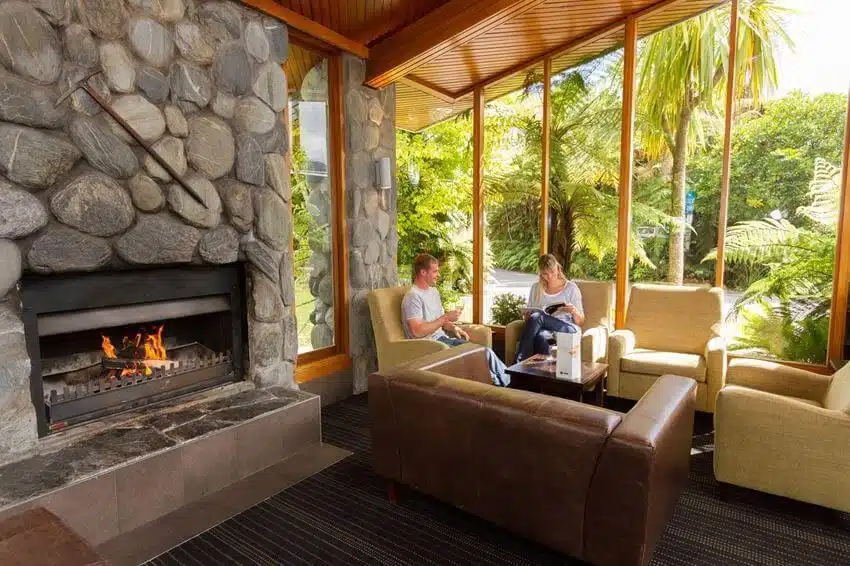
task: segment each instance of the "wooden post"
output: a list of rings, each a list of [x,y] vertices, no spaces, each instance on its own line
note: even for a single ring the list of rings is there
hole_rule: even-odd
[[[850,182],[850,108],[848,108],[846,119],[841,181],[834,274],[830,324],[828,339],[828,359],[833,360],[840,360],[844,358],[843,351],[845,337],[848,302],[848,295],[850,284],[850,190],[848,186]]]
[[[637,21],[633,15],[626,19],[624,51],[622,119],[618,197],[619,195],[618,240],[616,270],[616,293],[615,316],[616,328],[621,328],[625,325],[627,291],[629,282],[629,267],[633,155],[633,132],[635,111],[636,89]]]
[[[541,196],[540,229],[540,237],[541,241],[540,250],[541,255],[549,253],[549,186],[551,115],[551,58],[547,57],[544,61],[542,129],[542,173]]]
[[[484,189],[483,180],[484,118],[484,89],[478,86],[473,93],[473,253],[473,322],[480,325],[483,319],[484,289],[484,221],[483,196]]]
[[[725,261],[725,240],[728,217],[728,210],[730,183],[731,153],[732,129],[735,110],[737,37],[738,31],[738,0],[732,0],[730,12],[730,26],[728,52],[728,62],[723,151],[720,193],[720,204],[717,228],[717,250],[715,272],[715,287],[724,287]]]
[[[344,79],[341,54],[328,57],[329,107],[329,152],[331,176],[332,248],[337,260],[333,263],[335,292],[334,311],[334,330],[336,351],[345,354],[349,353],[349,284],[346,216],[345,165],[346,161],[345,150]]]

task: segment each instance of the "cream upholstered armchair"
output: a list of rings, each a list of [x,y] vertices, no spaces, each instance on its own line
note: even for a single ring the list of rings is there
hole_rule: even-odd
[[[843,511],[850,512],[850,481],[848,475],[850,456],[847,447],[850,442],[850,363],[830,376],[760,360],[746,359],[732,359],[729,364],[726,386],[718,393],[715,417],[715,439],[714,472],[717,480]]]
[[[368,300],[377,349],[379,371],[383,371],[400,364],[405,363],[421,356],[448,348],[444,343],[429,339],[406,339],[403,328],[401,305],[403,297],[411,286],[399,286],[390,288],[373,290],[368,295]],[[490,328],[482,325],[459,325],[470,335],[470,341],[489,347],[493,344]]]
[[[723,290],[718,288],[636,284],[631,287],[625,324],[625,328],[611,333],[608,343],[608,357],[609,369],[607,387],[608,395],[638,400],[662,374],[672,374],[691,378],[697,381],[696,410],[714,412],[715,396],[724,384],[727,360],[725,340],[722,336],[723,321]]]
[[[614,287],[613,283],[601,281],[592,281],[574,280],[581,294],[585,317],[581,345],[581,360],[600,362],[606,359],[608,335],[612,320],[614,296]],[[507,325],[505,331],[505,361],[509,364],[513,363],[524,326],[524,320],[516,320]]]

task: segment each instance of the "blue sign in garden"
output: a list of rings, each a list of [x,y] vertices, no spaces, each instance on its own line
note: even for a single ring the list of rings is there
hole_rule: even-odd
[[[691,215],[694,211],[696,194],[693,189],[689,189],[686,194],[685,205],[685,215]]]

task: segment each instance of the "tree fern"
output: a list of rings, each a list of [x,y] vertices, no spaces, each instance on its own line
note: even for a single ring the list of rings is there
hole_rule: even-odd
[[[767,219],[742,222],[729,228],[726,235],[726,262],[766,267],[766,275],[752,283],[737,301],[731,315],[739,318],[740,332],[733,344],[734,349],[751,349],[778,357],[812,362],[821,361],[825,358],[833,280],[834,260],[840,189],[840,169],[824,160],[817,159],[808,195],[811,201],[797,210],[805,225],[797,226],[785,219]],[[705,260],[716,259],[716,249],[706,256]]]

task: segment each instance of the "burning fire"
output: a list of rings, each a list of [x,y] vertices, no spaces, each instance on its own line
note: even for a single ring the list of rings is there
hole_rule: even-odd
[[[120,371],[120,377],[134,376],[141,374],[149,376],[152,372],[149,362],[153,360],[166,360],[166,350],[162,338],[164,325],[160,325],[153,333],[138,332],[133,339],[124,335],[120,351],[116,349],[108,335],[102,335],[102,349],[105,357],[109,359],[119,359],[126,360],[125,368]]]

